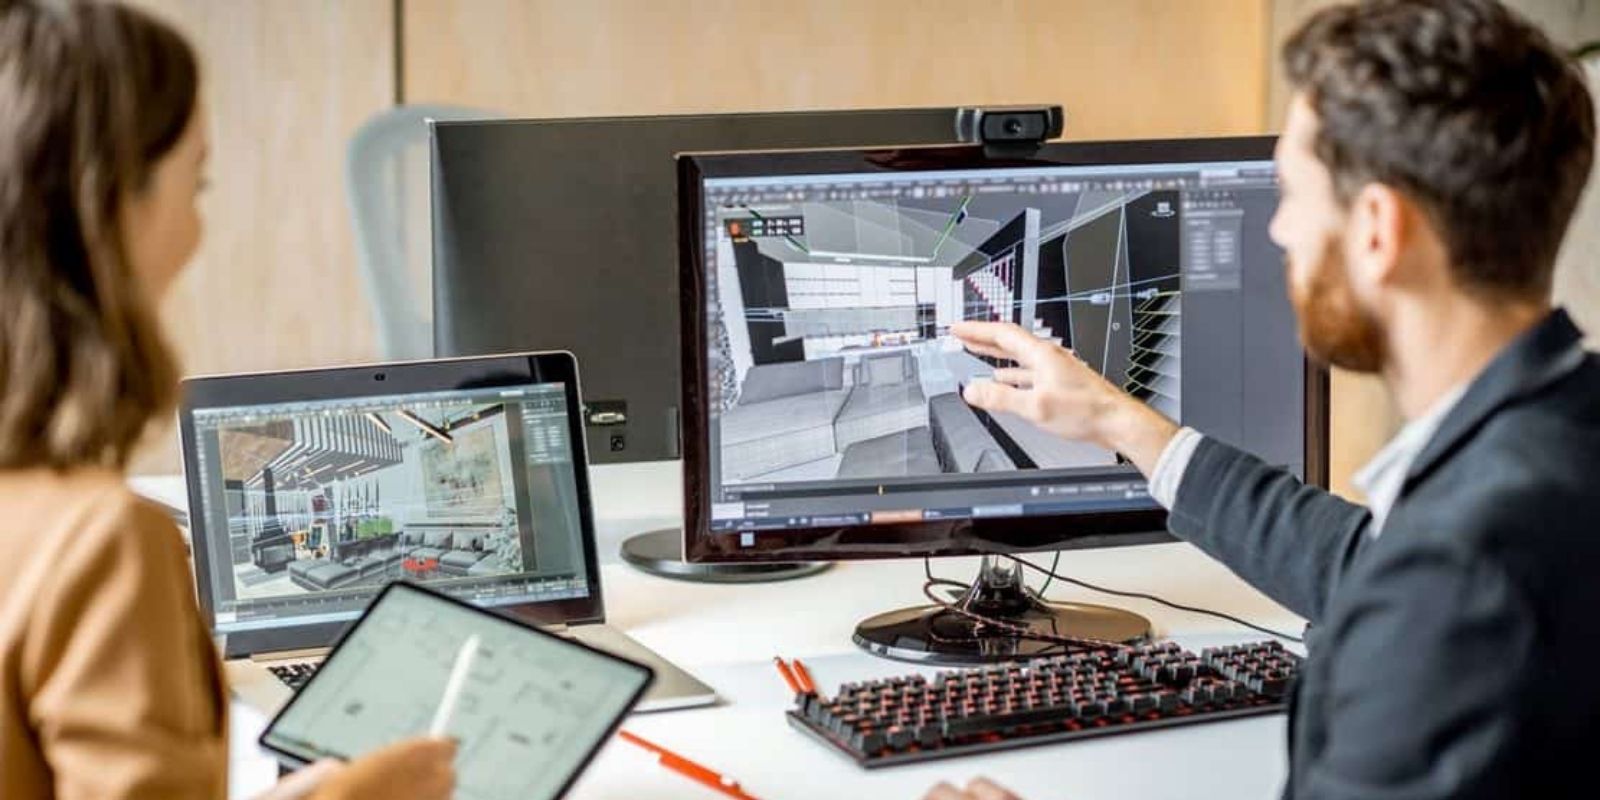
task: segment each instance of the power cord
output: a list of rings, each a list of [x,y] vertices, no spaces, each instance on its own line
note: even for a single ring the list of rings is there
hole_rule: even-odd
[[[1147,600],[1176,610],[1210,616],[1277,638],[1303,645],[1303,638],[1256,624],[1227,613],[1173,602],[1152,594],[1112,589],[1060,574],[1056,570],[1062,552],[1056,550],[1051,567],[1047,569],[1017,556],[1006,554],[1001,555],[1023,566],[1046,575],[1046,581],[1039,589],[1030,591],[1042,601],[1052,581],[1057,579],[1096,592],[1126,598]],[[1014,634],[1021,638],[1032,639],[1096,649],[1112,649],[1126,647],[1119,643],[1096,639],[1042,633],[960,607],[956,601],[938,597],[934,590],[936,586],[950,587],[962,594],[971,589],[971,584],[933,576],[930,557],[924,557],[925,583],[923,589],[926,598],[947,611]]]
[[[1211,616],[1281,639],[1295,643],[1304,643],[1302,638],[1249,622],[1236,616],[1222,612],[1173,602],[1151,594],[1110,589],[1055,572],[1061,552],[1057,551],[1052,567],[1048,569],[1016,556],[1003,553],[1004,557],[1047,576],[1047,581],[1037,592],[1041,599],[1051,579],[1057,579],[1092,591],[1121,597],[1147,600],[1177,610]]]
[[[958,599],[948,599],[939,597],[934,589],[939,586],[946,586],[958,590],[958,594],[964,594],[971,589],[971,585],[958,581],[934,577],[931,571],[931,559],[925,557],[924,564],[927,579],[923,587],[925,597],[946,612],[966,618],[983,626],[994,628],[1004,631],[1019,639],[1048,642],[1061,647],[1077,647],[1092,650],[1110,650],[1127,649],[1127,645],[1117,642],[1086,637],[1069,636],[1053,632],[1048,633],[983,614],[961,606]],[[982,636],[972,636],[961,641],[971,641]],[[1034,656],[1042,656],[1048,653],[1040,652]]]
[[[1058,550],[1054,552],[1049,574],[1046,577],[1044,584],[1037,590],[1036,595],[1042,600],[1051,583],[1055,578],[1055,571],[1058,567],[1062,551]]]

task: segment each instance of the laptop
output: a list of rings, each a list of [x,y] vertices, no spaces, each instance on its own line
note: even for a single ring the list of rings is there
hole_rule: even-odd
[[[387,584],[403,579],[531,623],[654,669],[657,679],[635,711],[653,711],[714,703],[714,690],[605,622],[588,476],[577,364],[569,352],[554,352],[436,360],[342,368],[194,378],[184,381],[180,425],[200,610],[224,654],[229,687],[244,703],[271,715],[281,708],[315,669],[331,644]]]

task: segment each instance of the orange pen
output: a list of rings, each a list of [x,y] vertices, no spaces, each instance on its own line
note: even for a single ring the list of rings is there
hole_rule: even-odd
[[[753,796],[745,793],[736,781],[646,740],[626,730],[618,731],[619,737],[657,755],[661,765],[732,798],[743,800],[758,800]]]
[[[816,687],[807,667],[798,659],[793,660],[794,671],[799,683],[800,691],[813,694],[817,693]]]
[[[779,657],[774,657],[773,660],[785,682],[796,695],[801,694],[803,690],[801,685],[797,680],[795,675],[787,664]]]

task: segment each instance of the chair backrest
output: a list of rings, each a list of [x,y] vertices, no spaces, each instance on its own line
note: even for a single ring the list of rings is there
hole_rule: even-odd
[[[433,355],[431,247],[431,217],[429,213],[428,120],[491,119],[501,115],[472,108],[433,105],[404,105],[379,112],[361,126],[348,143],[345,179],[362,281],[376,329],[380,356],[387,360],[427,358]]]

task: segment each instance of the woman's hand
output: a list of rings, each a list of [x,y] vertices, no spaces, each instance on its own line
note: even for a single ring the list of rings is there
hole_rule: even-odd
[[[977,778],[968,783],[965,789],[958,789],[945,781],[934,786],[923,800],[1022,800],[1009,791],[985,778]]]
[[[310,797],[320,800],[352,800],[381,797],[385,800],[450,800],[455,788],[454,761],[458,745],[451,739],[421,737],[400,741],[353,760],[325,777]]]

